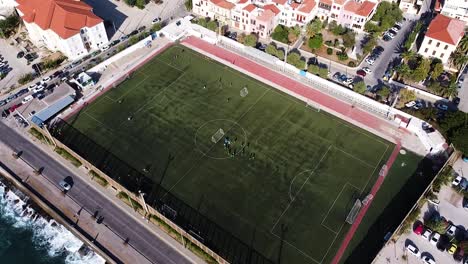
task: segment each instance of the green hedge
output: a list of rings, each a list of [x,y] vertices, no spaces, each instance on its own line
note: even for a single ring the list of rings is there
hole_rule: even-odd
[[[80,167],[82,164],[82,162],[76,158],[64,149],[59,147],[57,147],[56,149],[55,147],[55,152],[56,152],[64,158],[68,160],[76,167]]]
[[[52,144],[49,139],[45,136],[38,130],[36,128],[32,127],[29,131],[29,133],[35,137],[43,143],[50,145],[52,145]]]
[[[93,170],[90,170],[89,173],[89,175],[91,175],[93,180],[100,184],[101,186],[106,187],[108,185],[108,181]]]

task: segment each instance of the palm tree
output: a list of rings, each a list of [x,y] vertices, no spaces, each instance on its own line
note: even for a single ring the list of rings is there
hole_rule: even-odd
[[[414,51],[410,50],[402,52],[401,56],[404,62],[408,62],[410,60],[414,59],[416,55]]]
[[[458,50],[462,53],[464,54],[468,53],[468,35],[465,35],[461,40],[458,45],[457,50]]]
[[[450,57],[451,64],[457,68],[459,71],[467,62],[468,64],[468,56],[464,53],[461,52],[457,50],[451,54]]]
[[[458,88],[456,82],[450,82],[450,83],[443,91],[443,96],[447,97],[447,98],[451,99],[457,96],[458,92]]]

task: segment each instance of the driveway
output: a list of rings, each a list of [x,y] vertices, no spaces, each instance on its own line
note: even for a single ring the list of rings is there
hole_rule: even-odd
[[[18,86],[17,80],[23,75],[32,72],[32,68],[26,64],[25,58],[19,59],[15,56],[21,51],[17,46],[10,45],[10,40],[0,39],[0,55],[4,57],[4,61],[8,61],[9,68],[13,68],[12,69],[3,80],[0,80],[0,94],[5,92],[13,86]]]
[[[150,27],[153,19],[159,17],[164,21],[169,21],[171,17],[175,18],[186,14],[184,3],[184,0],[164,0],[162,4],[156,4],[150,1],[143,10],[136,7],[131,7],[124,3],[124,1],[108,0],[84,0],[93,7],[93,12],[106,21],[109,21],[107,29],[109,39],[114,40],[119,38],[123,35],[127,34],[136,29],[142,26]]]

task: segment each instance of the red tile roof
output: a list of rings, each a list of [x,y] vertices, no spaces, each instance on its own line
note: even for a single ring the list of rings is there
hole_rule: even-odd
[[[239,4],[243,4],[247,2],[249,0],[241,0],[237,3]]]
[[[256,7],[254,4],[250,4],[246,6],[242,9],[248,11],[249,13],[253,11],[253,10],[257,8]]]
[[[463,37],[464,33],[465,22],[439,14],[438,14],[431,22],[427,31],[426,36],[449,44],[456,45],[458,44],[459,40]]]
[[[285,5],[286,4],[288,0],[273,0],[274,3],[281,5]]]
[[[374,9],[376,5],[376,3],[368,1],[360,2],[353,1],[349,1],[345,4],[344,9],[347,11],[353,12],[357,15],[366,17],[369,16]]]
[[[22,19],[28,23],[34,23],[44,30],[50,29],[53,31],[63,39],[66,39],[79,33],[81,28],[88,27],[92,27],[104,21],[92,12],[92,7],[85,3],[78,0],[17,0],[18,5],[17,9],[23,13]]]
[[[334,0],[334,3],[339,5],[343,5],[347,0]]]
[[[270,5],[265,5],[263,8],[266,10],[270,10],[276,15],[280,13],[280,9],[278,8],[273,4],[268,4]]]
[[[300,12],[307,13],[307,14],[311,12],[315,7],[316,6],[316,2],[313,0],[304,0],[300,8],[299,9]]]
[[[331,0],[320,0],[319,2],[324,4],[329,5],[331,6],[333,3],[333,1]]]
[[[212,3],[222,8],[227,9],[231,9],[235,7],[235,4],[232,3],[225,0],[211,0]]]
[[[263,12],[262,13],[258,18],[257,16],[257,20],[265,22],[270,22],[275,16],[275,14],[270,10],[268,9]]]

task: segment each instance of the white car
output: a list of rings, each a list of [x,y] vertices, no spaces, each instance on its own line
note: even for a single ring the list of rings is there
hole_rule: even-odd
[[[27,95],[29,96],[24,97],[22,101],[22,104],[24,104],[32,100],[33,100],[34,97],[31,95]]]
[[[440,239],[441,235],[438,233],[434,233],[430,240],[430,243],[435,246],[436,246]]]
[[[375,60],[368,58],[367,57],[366,61],[369,65],[373,65],[375,61]]]
[[[157,17],[159,18],[156,18],[152,20],[152,24],[155,24],[161,22],[161,18]]]
[[[430,229],[426,229],[422,235],[421,235],[424,239],[429,240],[432,234],[432,230]]]
[[[368,74],[373,72],[372,71],[369,67],[368,67],[364,67],[362,70]]]
[[[44,77],[42,80],[42,83],[46,83],[50,81],[51,79],[51,77],[50,76],[46,76],[48,77]]]
[[[103,46],[99,49],[102,51],[108,50],[110,47],[109,45],[104,45],[106,46]]]
[[[29,92],[30,91],[37,87],[39,85],[35,84],[31,84],[28,88]]]
[[[409,108],[413,107],[417,104],[416,103],[415,101],[411,101],[405,104],[405,106]]]
[[[419,258],[421,254],[419,250],[419,249],[414,246],[410,244],[409,243],[406,247],[407,251],[414,255],[415,256]]]
[[[64,180],[63,180],[59,182],[59,184],[62,188],[64,192],[66,192],[70,190],[71,189],[71,185]]]
[[[454,236],[457,229],[457,227],[451,224],[448,229],[447,228],[446,234],[450,236]]]
[[[403,24],[401,21],[399,21],[395,23],[397,25],[401,27]]]
[[[430,257],[426,255],[426,256],[421,257],[422,262],[425,264],[436,264],[435,260]]]
[[[391,30],[395,32],[398,32],[400,30],[396,27],[392,27]]]
[[[452,185],[456,187],[459,186],[460,182],[461,184],[462,178],[461,176],[457,176],[452,182]]]
[[[44,90],[44,86],[42,85],[41,85],[37,86],[37,87],[33,89],[33,93],[37,93]]]

